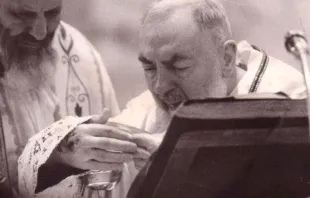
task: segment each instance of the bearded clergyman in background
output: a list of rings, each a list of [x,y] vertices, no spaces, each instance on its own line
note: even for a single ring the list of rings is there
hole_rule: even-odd
[[[17,170],[17,160],[24,148],[29,138],[47,126],[67,115],[82,117],[92,114],[99,114],[105,107],[109,108],[112,115],[116,115],[119,110],[114,91],[105,67],[102,62],[99,54],[84,36],[71,26],[61,21],[62,0],[0,0],[0,91],[1,131],[2,137],[1,141],[0,182],[1,196],[7,197],[3,191],[13,187],[14,197],[18,197]],[[45,152],[43,147],[38,146],[36,152]],[[41,141],[48,142],[48,135]],[[7,162],[9,171],[5,170]],[[4,144],[3,137],[6,143],[6,149]],[[6,155],[7,160],[3,159]]]
[[[129,188],[138,171],[142,168],[149,158],[157,149],[166,131],[174,112],[182,102],[191,99],[217,98],[254,93],[276,93],[280,92],[291,98],[303,98],[306,90],[304,84],[303,77],[297,70],[244,41],[237,44],[233,39],[229,21],[223,6],[216,0],[160,0],[151,5],[143,18],[140,33],[140,51],[139,56],[149,89],[129,102],[126,108],[119,115],[108,120],[108,116],[102,116],[98,119],[76,118],[68,118],[52,125],[30,139],[19,161],[19,185],[24,197],[90,197],[83,175],[87,170],[122,170],[122,178],[111,194],[112,198],[125,198]],[[124,133],[104,123],[108,121],[131,126],[149,133]],[[67,166],[72,167],[63,174],[59,172]],[[139,176],[133,186],[139,188]],[[52,182],[46,178],[55,178]],[[131,190],[131,196],[136,191]],[[119,151],[112,153],[108,150]],[[93,198],[98,197],[94,194]]]
[[[45,128],[31,138],[18,161],[19,190],[23,197],[89,197],[87,185],[82,175],[89,170],[122,170],[122,178],[111,194],[112,198],[125,198],[129,188],[137,173],[144,165],[159,146],[174,112],[181,102],[191,99],[217,98],[252,93],[282,93],[291,98],[304,98],[305,88],[302,75],[292,67],[268,55],[264,51],[245,42],[237,44],[233,39],[228,18],[223,7],[217,0],[160,0],[153,4],[144,16],[140,33],[140,51],[139,56],[149,89],[127,104],[127,108],[117,116],[110,119],[105,110],[101,116],[86,116],[89,109],[102,107],[90,99],[87,104],[76,101],[76,96],[90,96],[87,87],[98,80],[98,75],[85,69],[77,79],[78,70],[82,69],[77,65],[73,71],[72,65],[78,62],[88,64],[89,62],[81,59],[87,57],[84,50],[93,48],[84,47],[73,49],[75,36],[67,33],[72,29],[63,23],[59,25],[52,42],[62,53],[56,59],[61,66],[56,68],[56,95],[49,87],[48,81],[38,84],[44,87],[35,92],[27,91],[17,106],[18,97],[12,93],[7,101],[10,111],[14,113],[15,122],[14,126],[21,136],[27,134],[23,140],[55,120],[57,110],[54,99],[64,100],[66,105],[60,106],[59,110],[69,113],[72,108],[80,117],[67,117]],[[27,29],[30,34],[47,21],[51,24],[46,28],[53,27],[54,21],[48,17],[57,10],[61,0],[6,0],[0,12],[19,20],[27,16],[33,25],[33,29]],[[134,127],[149,133],[136,133],[129,134],[105,123],[112,121]],[[67,85],[70,89],[62,88],[60,82],[66,75],[69,79]],[[22,12],[14,6],[17,1],[25,5]],[[76,36],[78,40],[88,46],[87,42],[82,41],[81,36]],[[37,14],[23,14],[30,9]],[[16,34],[14,28],[15,22],[12,26],[11,35]],[[91,91],[102,91],[91,87]],[[82,83],[91,80],[90,84]],[[96,65],[97,59],[92,62]],[[83,86],[72,86],[76,84]]]

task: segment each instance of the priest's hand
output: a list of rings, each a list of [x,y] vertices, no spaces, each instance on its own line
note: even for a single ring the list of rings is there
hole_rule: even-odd
[[[155,137],[154,136],[154,135],[147,133],[135,133],[137,134],[132,134],[132,141],[137,144],[138,148],[137,147],[137,152],[133,155],[133,159],[135,164],[136,169],[139,170],[143,168],[147,163],[150,157],[158,148],[162,140]]]
[[[93,117],[88,123],[82,124],[80,125],[63,140],[58,148],[58,161],[73,167],[85,170],[121,170],[123,167],[123,163],[133,160],[132,154],[137,152],[137,145],[132,142],[132,135],[130,134],[110,126],[104,125],[110,116],[107,110],[103,111],[102,115]]]

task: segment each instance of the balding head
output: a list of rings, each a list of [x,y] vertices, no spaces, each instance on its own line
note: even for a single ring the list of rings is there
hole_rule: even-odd
[[[215,38],[211,40],[216,41],[216,45],[220,46],[226,41],[232,38],[232,34],[230,24],[225,10],[221,4],[216,0],[160,0],[153,3],[147,11],[144,16],[142,20],[142,25],[153,22],[166,20],[170,18],[176,11],[190,8],[191,12],[191,17],[201,32],[207,30],[212,32],[211,36]]]
[[[189,99],[198,99],[210,97],[223,97],[230,93],[236,84],[235,64],[236,52],[236,43],[230,39],[231,35],[229,24],[223,7],[217,2],[213,0],[162,0],[153,4],[147,12],[143,20],[140,35],[140,54],[139,59],[142,63],[149,88],[156,98],[170,110],[174,109],[183,101]]]

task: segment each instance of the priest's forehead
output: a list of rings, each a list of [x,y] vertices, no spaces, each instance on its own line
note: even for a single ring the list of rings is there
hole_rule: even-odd
[[[8,6],[20,9],[23,9],[35,12],[43,12],[47,10],[49,10],[62,5],[62,0],[0,0],[1,4],[4,4]]]

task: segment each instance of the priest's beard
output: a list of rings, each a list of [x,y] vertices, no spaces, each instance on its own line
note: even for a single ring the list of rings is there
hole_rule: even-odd
[[[53,76],[55,67],[56,55],[55,51],[51,47],[51,41],[53,35],[48,35],[46,39],[40,42],[40,47],[36,48],[27,47],[23,42],[27,42],[28,36],[25,34],[18,35],[14,37],[9,35],[8,31],[4,30],[1,35],[0,40],[0,51],[2,67],[0,68],[3,76],[0,78],[0,82],[4,87],[8,91],[15,96],[21,96],[30,92],[37,92],[41,90],[45,85],[52,83]]]
[[[39,59],[34,56],[27,58],[22,61],[14,61],[10,64],[8,70],[4,71],[4,76],[0,79],[0,83],[8,90],[16,95],[25,94],[29,92],[37,91],[47,85],[52,83],[53,76],[55,67],[54,60],[49,56],[53,55],[47,54],[44,59]]]

